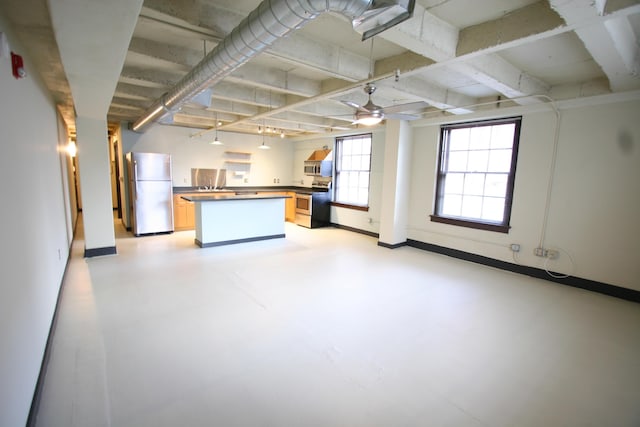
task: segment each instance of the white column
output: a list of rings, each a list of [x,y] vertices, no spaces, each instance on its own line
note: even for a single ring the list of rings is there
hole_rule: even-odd
[[[409,193],[412,144],[411,129],[407,121],[387,120],[385,140],[384,171],[382,194],[381,219],[379,238],[379,244],[383,246],[395,246],[405,244],[407,237],[407,229],[409,202]]]
[[[90,256],[110,254],[115,253],[115,238],[111,192],[107,120],[81,117],[76,117],[76,123],[79,170],[81,189],[85,246],[85,255]]]

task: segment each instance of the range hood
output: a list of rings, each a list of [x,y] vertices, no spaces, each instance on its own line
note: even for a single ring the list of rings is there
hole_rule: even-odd
[[[328,177],[332,176],[332,151],[326,148],[324,149],[314,151],[308,159],[304,161],[304,175]]]

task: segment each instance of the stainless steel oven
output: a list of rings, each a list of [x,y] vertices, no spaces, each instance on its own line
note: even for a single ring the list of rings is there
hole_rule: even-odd
[[[331,192],[324,188],[324,192],[316,187],[309,192],[300,192],[296,193],[296,203],[295,220],[296,224],[309,228],[325,227],[330,224],[330,206]]]
[[[295,223],[299,225],[304,227],[311,228],[312,222],[312,194],[296,193],[296,200]]]
[[[310,194],[296,193],[296,213],[304,215],[312,215],[312,195]]]

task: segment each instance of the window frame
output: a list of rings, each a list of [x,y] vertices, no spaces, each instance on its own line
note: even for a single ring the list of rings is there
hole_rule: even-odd
[[[431,221],[464,227],[504,233],[508,233],[511,227],[510,222],[512,209],[516,170],[522,118],[522,116],[459,123],[441,126],[439,146],[435,200],[433,209],[433,213],[430,217]],[[515,124],[514,131],[511,158],[511,166],[507,178],[503,218],[503,222],[496,222],[474,218],[451,216],[440,214],[444,200],[444,189],[447,172],[443,170],[448,161],[449,151],[449,139],[448,135],[451,130],[458,129],[492,126],[503,124]]]
[[[368,211],[369,207],[371,186],[371,165],[373,153],[373,133],[363,133],[361,134],[351,135],[336,137],[334,142],[336,152],[334,164],[334,176],[335,184],[331,204],[333,206],[364,211]],[[337,201],[339,175],[341,172],[343,144],[341,143],[345,140],[357,139],[368,136],[370,143],[370,149],[368,169],[368,173],[369,177],[367,185],[367,201],[364,205],[353,203],[346,203],[343,201]]]

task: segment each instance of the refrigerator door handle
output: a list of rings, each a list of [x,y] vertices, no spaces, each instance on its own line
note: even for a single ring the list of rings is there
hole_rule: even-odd
[[[135,159],[133,162],[133,182],[136,183],[137,181],[138,172],[137,169],[137,162]],[[137,202],[138,196],[137,188],[135,192],[134,193],[135,199]]]

